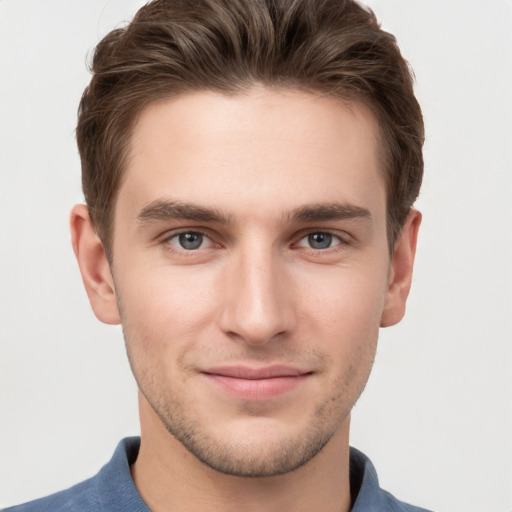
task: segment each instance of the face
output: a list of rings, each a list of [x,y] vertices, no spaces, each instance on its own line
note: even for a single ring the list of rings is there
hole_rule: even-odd
[[[142,114],[134,129],[129,164],[119,193],[115,211],[112,272],[130,363],[142,393],[168,431],[199,459],[220,472],[239,475],[274,475],[289,472],[313,458],[335,434],[348,429],[349,413],[367,381],[375,352],[378,332],[389,288],[390,266],[386,233],[386,197],[379,159],[376,122],[366,107],[318,97],[301,92],[259,89],[243,95],[229,97],[209,92],[194,93],[151,105]]]

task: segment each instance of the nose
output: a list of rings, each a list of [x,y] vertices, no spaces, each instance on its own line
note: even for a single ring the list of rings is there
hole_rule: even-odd
[[[230,264],[223,275],[222,292],[222,309],[220,317],[220,325],[222,330],[231,337],[241,340],[252,346],[260,346],[287,335],[292,331],[295,321],[292,301],[293,289],[288,282],[283,264],[271,250],[264,250],[258,247],[258,250],[241,251]]]

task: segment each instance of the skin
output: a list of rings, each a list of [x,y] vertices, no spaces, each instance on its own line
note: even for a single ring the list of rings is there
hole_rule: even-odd
[[[346,511],[350,506],[348,439],[351,409],[365,386],[374,359],[379,327],[396,324],[402,318],[410,286],[420,214],[412,210],[390,257],[386,234],[386,193],[378,154],[379,134],[377,123],[368,108],[291,90],[271,90],[259,87],[243,95],[229,97],[204,91],[152,104],[143,111],[133,131],[130,158],[115,207],[112,269],[83,204],[75,206],[71,219],[73,244],[90,301],[97,317],[106,324],[122,322],[129,359],[140,390],[141,450],[132,472],[137,489],[153,511],[309,510]]]

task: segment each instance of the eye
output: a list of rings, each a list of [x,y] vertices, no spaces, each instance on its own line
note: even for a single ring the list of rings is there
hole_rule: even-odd
[[[326,232],[315,232],[309,234],[301,239],[297,245],[300,247],[306,247],[311,248],[317,250],[324,250],[338,245],[343,242],[339,237],[330,233]]]
[[[209,238],[201,233],[197,232],[184,232],[174,235],[168,239],[168,242],[178,249],[189,251],[197,250],[204,247],[210,242]]]

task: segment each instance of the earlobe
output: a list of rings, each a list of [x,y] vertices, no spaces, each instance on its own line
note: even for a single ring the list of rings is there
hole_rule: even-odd
[[[116,299],[114,283],[108,261],[102,244],[95,231],[86,206],[81,204],[75,206],[71,212],[70,223],[73,248],[92,309],[99,320],[108,324],[117,324],[121,322]]]
[[[421,213],[416,210],[411,210],[405,222],[400,235],[396,242],[391,261],[388,287],[386,295],[384,308],[381,320],[381,327],[387,327],[397,324],[403,317],[405,313],[406,302],[409,294],[412,278],[418,231],[421,223]]]

